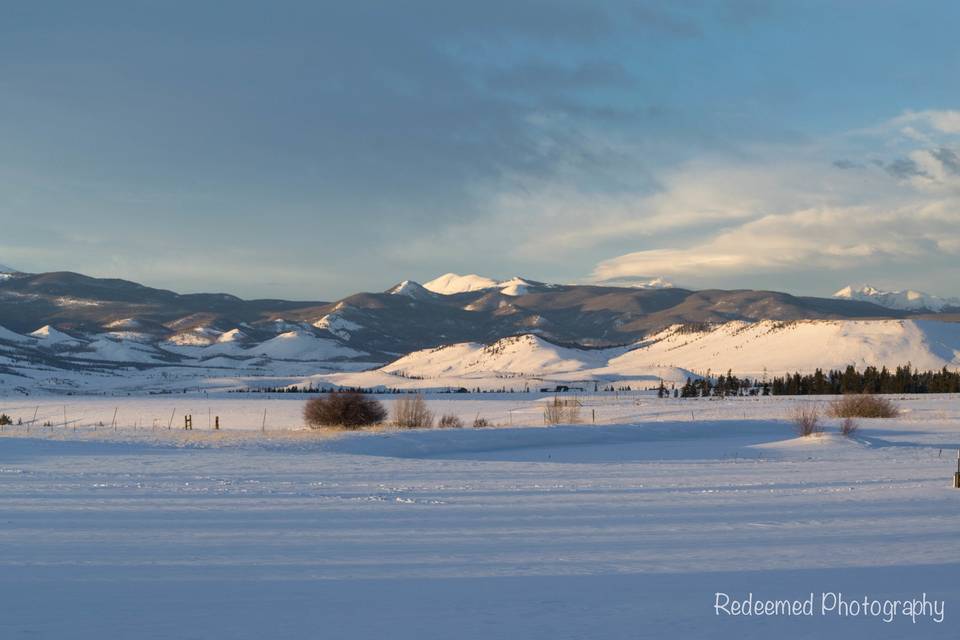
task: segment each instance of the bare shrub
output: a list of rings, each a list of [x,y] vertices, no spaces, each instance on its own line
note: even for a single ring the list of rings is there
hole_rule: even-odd
[[[393,424],[398,427],[405,428],[429,428],[433,427],[434,421],[433,413],[428,409],[425,400],[421,394],[415,393],[399,399],[394,403],[393,412]]]
[[[544,411],[544,418],[545,424],[574,424],[580,422],[580,402],[575,398],[562,398],[556,396],[549,402],[545,404]]]
[[[473,428],[483,428],[492,426],[489,420],[485,418],[483,418],[478,415],[473,422]]]
[[[820,421],[820,410],[815,406],[797,406],[791,413],[790,418],[798,435],[804,437],[819,435],[823,432],[823,426]]]
[[[461,428],[464,426],[462,420],[458,416],[451,414],[445,414],[439,418],[437,425],[440,428]]]
[[[840,418],[893,418],[898,416],[900,412],[899,407],[889,399],[879,396],[864,394],[846,395],[831,402],[828,409],[829,416]]]
[[[382,422],[387,416],[387,412],[380,402],[361,393],[353,392],[339,392],[333,391],[325,397],[313,398],[306,403],[303,414],[306,424],[312,428],[333,427],[352,429],[375,424]]]
[[[846,417],[841,424],[841,434],[845,436],[852,437],[857,431],[859,427],[855,420],[850,417]]]

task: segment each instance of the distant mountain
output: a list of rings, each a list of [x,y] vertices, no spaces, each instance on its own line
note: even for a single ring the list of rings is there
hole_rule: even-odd
[[[867,285],[859,287],[849,286],[845,287],[833,294],[833,298],[868,302],[892,309],[914,311],[924,310],[940,312],[950,308],[960,310],[960,298],[943,298],[915,290],[883,291]]]
[[[166,290],[151,288],[127,280],[94,278],[71,272],[53,272],[38,274],[16,273],[0,281],[0,325],[26,334],[48,324],[60,329],[90,332],[116,328],[123,323],[136,326],[139,331],[162,337],[198,326],[209,325],[230,329],[243,322],[256,322],[272,320],[293,309],[314,308],[327,302],[294,302],[279,300],[244,300],[228,294],[179,294]]]
[[[244,300],[228,294],[180,294],[119,279],[99,279],[68,272],[36,274],[12,273],[0,282],[0,376],[25,376],[25,371],[70,384],[96,384],[96,379],[63,373],[92,370],[104,375],[124,374],[133,366],[152,373],[166,386],[216,370],[225,379],[271,376],[278,383],[312,372],[341,371],[383,366],[411,353],[468,343],[486,354],[486,346],[523,335],[529,337],[515,343],[503,343],[501,356],[535,346],[530,358],[520,353],[504,371],[510,376],[525,368],[554,371],[553,361],[566,362],[568,354],[551,345],[588,351],[583,367],[596,368],[593,349],[632,346],[675,325],[697,330],[736,322],[753,323],[769,321],[936,318],[950,321],[954,316],[910,309],[893,309],[858,299],[800,297],[773,291],[733,290],[694,291],[652,282],[649,287],[545,284],[521,278],[503,281],[447,274],[425,286],[406,280],[384,292],[358,293],[336,301]],[[819,357],[832,347],[810,343],[806,349]],[[443,358],[473,358],[467,351],[444,351]],[[665,360],[659,365],[682,369],[687,365]],[[453,363],[465,371],[471,360]]]
[[[69,272],[14,274],[0,282],[0,325],[24,335],[46,326],[76,336],[115,332],[137,333],[155,341],[206,344],[235,329],[253,344],[305,326],[319,335],[340,341],[383,362],[413,351],[459,342],[486,343],[514,335],[533,333],[555,342],[591,346],[626,344],[673,324],[718,323],[734,320],[788,320],[807,319],[903,317],[911,311],[893,310],[866,301],[799,297],[772,291],[722,290],[693,291],[655,282],[645,288],[546,284],[520,278],[500,281],[474,276],[448,274],[423,285],[407,280],[382,293],[357,293],[335,302],[267,300],[244,300],[228,294],[180,294],[119,279],[100,279]]]

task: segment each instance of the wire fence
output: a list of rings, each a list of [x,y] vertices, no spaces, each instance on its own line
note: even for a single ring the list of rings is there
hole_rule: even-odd
[[[120,405],[110,406],[106,404],[72,403],[55,404],[44,403],[40,404],[0,405],[0,431],[15,429],[29,431],[38,429],[59,430],[119,430],[123,429],[144,430],[202,430],[217,431],[232,428],[246,431],[257,430],[261,431],[300,428],[302,424],[297,411],[280,412],[276,420],[272,420],[269,409],[258,407],[239,412],[236,407],[152,407],[148,408]]]

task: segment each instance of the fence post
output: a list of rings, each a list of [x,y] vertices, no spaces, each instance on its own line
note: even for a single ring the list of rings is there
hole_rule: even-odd
[[[953,488],[960,488],[960,449],[958,449],[958,457],[957,472],[955,472],[954,477]]]

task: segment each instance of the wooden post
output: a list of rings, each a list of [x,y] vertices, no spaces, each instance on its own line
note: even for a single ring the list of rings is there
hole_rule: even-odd
[[[215,419],[214,428],[215,430],[219,430],[220,428],[220,423],[219,416],[216,416]]]
[[[171,414],[171,417],[168,423],[168,430],[172,428],[172,423],[175,415],[175,411],[176,409],[174,408]]]
[[[116,419],[118,411],[118,407],[116,407],[115,410],[112,421],[111,425],[114,430],[116,430]]]
[[[960,489],[960,449],[958,449],[958,469],[956,473],[955,471],[954,478],[953,487]]]

